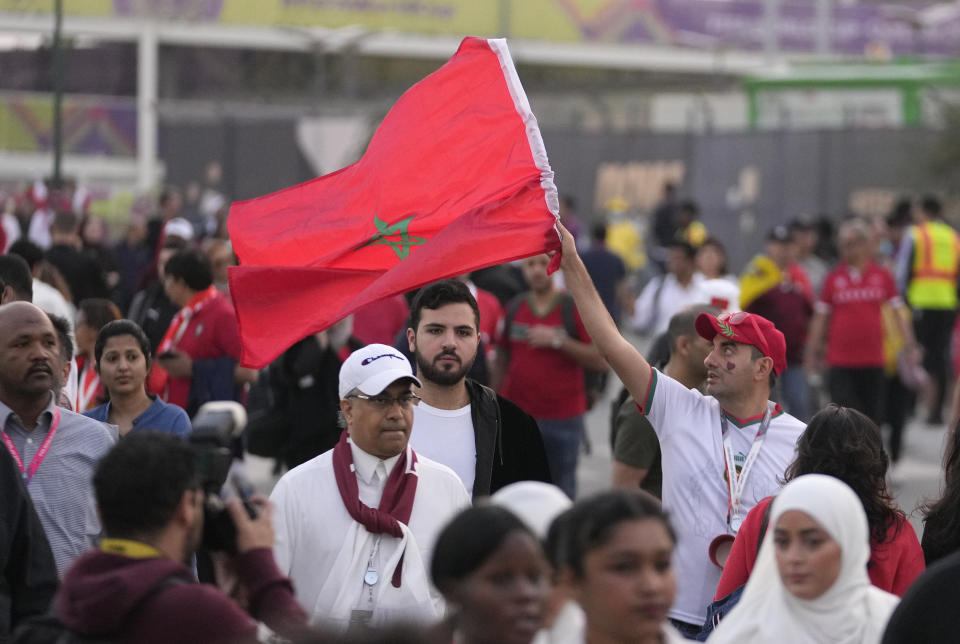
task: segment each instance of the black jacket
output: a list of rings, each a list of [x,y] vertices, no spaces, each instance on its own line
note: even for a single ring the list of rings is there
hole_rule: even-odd
[[[109,295],[103,268],[94,256],[67,245],[57,244],[50,247],[46,254],[47,261],[58,269],[69,286],[73,303],[78,304],[85,299],[94,298],[105,298]]]
[[[0,642],[6,642],[14,627],[27,617],[46,614],[57,588],[57,573],[52,553],[43,529],[14,461],[5,448],[0,448],[0,511],[0,564],[3,573],[0,579]]]
[[[553,483],[542,438],[536,421],[513,402],[497,394],[491,389],[468,378],[465,381],[471,404],[471,412],[476,444],[477,459],[473,498],[490,495],[506,485],[519,481],[529,480]]]
[[[179,311],[180,307],[171,301],[164,291],[162,283],[158,282],[153,282],[143,290],[136,293],[133,298],[127,317],[138,324],[150,340],[152,352],[155,356],[159,346],[175,314]]]
[[[323,349],[311,334],[293,345],[260,374],[247,399],[249,420],[246,429],[247,447],[253,454],[280,459],[291,469],[333,448],[339,440],[341,430],[337,424],[339,411],[338,378],[342,362],[338,352],[329,347]],[[348,350],[353,351],[365,345],[351,335],[347,342]]]
[[[960,552],[956,552],[936,562],[914,581],[889,619],[882,642],[884,644],[953,644],[958,641],[960,622],[956,608],[956,590],[960,577]]]

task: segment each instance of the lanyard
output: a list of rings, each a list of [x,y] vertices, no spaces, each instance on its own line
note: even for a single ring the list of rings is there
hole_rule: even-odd
[[[4,443],[17,465],[21,473],[26,484],[28,485],[44,460],[48,453],[54,436],[58,428],[60,420],[60,414],[59,409],[55,408],[53,414],[53,419],[48,433],[27,469],[24,468],[23,460],[12,440],[6,432],[0,431]]]
[[[728,432],[729,428],[727,419],[724,413],[720,409],[724,456],[729,496],[727,523],[736,535],[744,519],[740,516],[741,502],[747,479],[759,455],[768,430],[771,419],[771,413],[768,406],[740,473],[736,470],[732,440]]]
[[[377,558],[382,535],[377,535],[375,543],[369,558],[363,581],[369,592],[369,601],[372,606],[373,601],[372,588],[379,582],[379,576],[377,570]]]
[[[94,399],[94,396],[100,385],[100,380],[96,371],[92,364],[87,363],[83,372],[78,390],[78,397],[76,409],[78,413],[87,410],[90,404]]]
[[[219,293],[214,285],[207,289],[196,293],[190,301],[179,311],[174,316],[157,350],[158,355],[172,349],[177,346],[185,332],[193,316],[198,312],[210,301],[219,296]]]
[[[143,543],[131,540],[111,538],[102,538],[100,544],[100,549],[104,552],[121,555],[137,559],[152,558],[163,557],[162,553],[153,547]]]

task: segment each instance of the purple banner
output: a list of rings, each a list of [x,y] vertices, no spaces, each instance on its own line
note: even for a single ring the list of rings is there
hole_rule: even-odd
[[[595,20],[589,22],[574,14],[571,0],[557,0],[559,7],[578,23],[583,40],[621,43],[644,42],[704,49],[758,50],[763,48],[766,29],[763,2],[758,0],[649,0],[637,3],[612,2],[605,13],[619,18],[614,25]],[[960,55],[960,4],[950,3],[917,8],[867,4],[834,6],[828,20],[830,51],[843,54],[863,55],[871,51],[887,51],[895,55]],[[777,30],[780,49],[787,52],[815,52],[818,28],[815,1],[806,2],[780,3]]]
[[[551,0],[555,8],[578,31],[581,42],[623,43],[654,43],[703,49],[762,50],[766,28],[763,0],[608,0],[604,2],[577,0]],[[869,52],[888,52],[894,55],[923,55],[960,56],[960,3],[950,2],[915,7],[865,3],[837,7],[835,1],[828,21],[830,50],[842,54],[863,55]],[[364,24],[364,16],[391,13],[398,16],[451,19],[459,9],[476,0],[450,0],[448,4],[410,0],[265,0],[263,17],[243,4],[253,0],[112,0],[113,15],[132,18],[149,18],[202,22],[221,22],[227,5],[256,25],[258,17],[265,20],[264,26],[280,24],[296,15],[297,24],[325,24],[325,16],[347,12],[356,13],[358,24]],[[776,29],[780,49],[787,52],[815,52],[818,29],[815,0],[780,2]],[[551,41],[551,28],[518,24],[515,35]],[[500,2],[484,0],[484,5],[493,16],[504,10]],[[507,10],[519,5],[525,0],[509,0]]]
[[[223,6],[223,0],[150,0],[146,2],[139,0],[113,0],[114,15],[122,17],[137,18],[151,18],[184,21],[211,22],[219,20]]]

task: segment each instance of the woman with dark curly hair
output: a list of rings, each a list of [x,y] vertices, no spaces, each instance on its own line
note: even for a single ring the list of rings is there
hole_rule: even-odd
[[[803,475],[817,473],[835,477],[851,487],[863,505],[867,516],[870,532],[871,557],[867,566],[871,584],[901,597],[913,581],[924,569],[924,558],[915,530],[895,504],[888,491],[885,479],[889,461],[883,447],[880,429],[867,416],[853,409],[831,404],[815,415],[797,443],[797,456],[787,470],[785,478],[788,482]],[[770,497],[759,502],[748,514],[734,542],[722,573],[715,598],[719,600],[746,583],[755,563],[765,515],[774,498]]]
[[[960,422],[955,427],[949,440],[944,460],[944,469],[945,481],[942,495],[938,500],[924,506],[924,528],[922,540],[922,546],[927,567],[944,557],[960,550],[960,496],[960,443],[957,432]]]

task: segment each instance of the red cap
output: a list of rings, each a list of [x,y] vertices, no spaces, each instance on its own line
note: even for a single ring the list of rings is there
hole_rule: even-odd
[[[770,357],[773,361],[773,370],[778,375],[787,368],[785,339],[782,333],[768,320],[762,316],[741,311],[722,314],[716,317],[708,313],[702,313],[696,318],[695,327],[699,335],[711,342],[718,333],[735,342],[754,346],[765,356]]]

